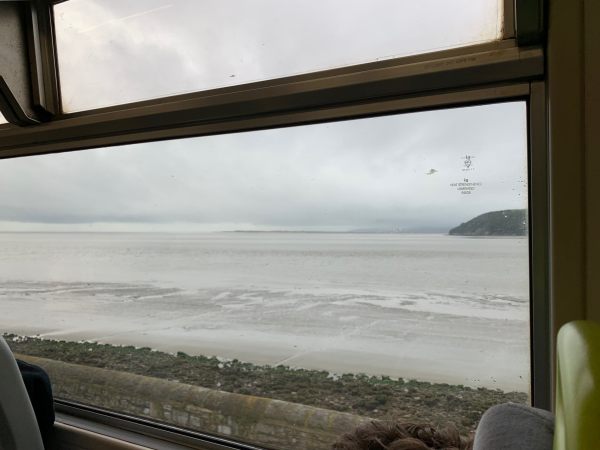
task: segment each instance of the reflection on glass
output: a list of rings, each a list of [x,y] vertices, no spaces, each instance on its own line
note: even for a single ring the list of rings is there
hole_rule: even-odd
[[[245,1],[223,0],[128,0],[72,0],[54,6],[63,105],[67,112],[89,109],[170,95],[233,85],[478,43],[502,38],[502,0],[421,0],[412,2],[393,0],[261,0]]]
[[[529,401],[529,299],[527,217],[527,143],[525,102],[516,102],[154,143],[1,161],[0,176],[0,329],[12,333],[9,340],[17,353],[46,358],[35,360],[54,374],[57,396],[277,448],[328,449],[337,436],[366,417],[457,425],[462,433],[470,432],[487,406],[506,401]]]

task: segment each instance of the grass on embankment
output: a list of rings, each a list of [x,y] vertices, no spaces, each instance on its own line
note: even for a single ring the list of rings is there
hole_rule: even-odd
[[[174,355],[145,348],[92,343],[57,341],[8,334],[4,336],[13,352],[27,355],[171,380],[212,389],[276,399],[387,420],[424,422],[436,425],[455,424],[461,433],[467,434],[474,429],[482,413],[492,405],[507,402],[527,402],[528,394],[516,392],[505,393],[499,390],[444,384],[370,376],[362,374],[348,374],[333,376],[327,371],[293,369],[286,366],[261,366],[236,360],[222,361],[215,357],[191,356],[181,352]]]

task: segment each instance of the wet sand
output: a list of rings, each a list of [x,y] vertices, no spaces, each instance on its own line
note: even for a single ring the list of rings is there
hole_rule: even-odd
[[[316,294],[307,289],[283,290],[179,289],[127,283],[72,283],[14,282],[4,283],[0,295],[0,331],[23,335],[36,335],[49,339],[80,340],[151,348],[172,353],[182,351],[191,355],[215,356],[273,366],[281,364],[293,367],[324,370],[334,373],[362,373],[513,391],[528,392],[529,374],[522,371],[529,366],[527,322],[517,319],[527,315],[527,303],[499,296],[486,298],[430,292],[404,294],[356,292]]]

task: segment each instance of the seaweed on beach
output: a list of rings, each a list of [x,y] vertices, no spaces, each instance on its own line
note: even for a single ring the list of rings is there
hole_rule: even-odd
[[[226,360],[212,356],[191,356],[181,352],[171,354],[150,349],[85,342],[59,341],[6,334],[5,338],[14,353],[57,360],[70,363],[121,371],[229,392],[271,398],[366,416],[378,419],[420,422],[441,425],[454,424],[462,434],[468,434],[474,430],[483,412],[492,405],[507,402],[527,403],[528,394],[520,392],[504,392],[500,390],[392,378],[385,376],[370,376],[363,374],[334,374],[324,371],[291,368],[286,366],[263,366],[237,360]]]

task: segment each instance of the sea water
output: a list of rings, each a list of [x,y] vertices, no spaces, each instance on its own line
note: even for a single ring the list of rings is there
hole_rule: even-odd
[[[529,310],[528,243],[527,238],[482,238],[449,236],[364,233],[231,232],[187,234],[119,233],[0,233],[0,331],[54,339],[87,340],[123,345],[145,346],[165,351],[233,358],[255,363],[327,370],[333,374],[363,373],[528,392],[529,386]]]

